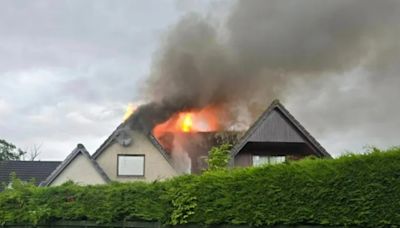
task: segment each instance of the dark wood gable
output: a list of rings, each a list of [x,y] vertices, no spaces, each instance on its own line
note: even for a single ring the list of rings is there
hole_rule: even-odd
[[[278,100],[275,100],[239,141],[232,150],[232,155],[236,165],[247,166],[251,164],[251,157],[255,155],[284,156],[290,156],[299,159],[306,156],[311,155],[319,157],[332,157],[326,151],[309,133],[284,107]]]
[[[290,123],[288,119],[284,117],[282,113],[277,109],[273,109],[269,114],[259,125],[250,136],[247,141],[250,142],[284,142],[301,143],[306,142],[299,132],[294,128],[293,124]]]

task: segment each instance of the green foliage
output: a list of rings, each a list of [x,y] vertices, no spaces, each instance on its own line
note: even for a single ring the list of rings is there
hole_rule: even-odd
[[[6,140],[0,139],[0,161],[9,160],[19,160],[27,153],[18,148],[17,150],[16,146],[11,143],[7,142]]]
[[[176,188],[172,188],[168,193],[170,194],[171,206],[170,224],[175,225],[180,224],[184,224],[188,223],[190,216],[194,214],[194,211],[197,205],[196,201],[196,197],[191,194],[184,189]]]
[[[232,147],[231,144],[225,143],[223,145],[217,146],[212,147],[210,151],[209,150],[209,155],[207,160],[208,164],[208,170],[212,171],[225,169],[229,166],[228,165],[230,158],[230,151]]]
[[[5,222],[37,224],[41,222],[45,222],[57,220],[89,220],[103,223],[115,221],[132,220],[157,221],[162,219],[163,213],[163,208],[162,201],[158,198],[163,195],[160,183],[143,183],[125,184],[113,183],[109,185],[84,186],[78,186],[70,182],[59,186],[46,188],[23,184],[12,184],[12,189],[7,189],[0,194],[0,224],[4,224]]]
[[[69,183],[56,187],[40,188],[14,180],[13,188],[0,193],[0,224],[17,222],[35,224],[57,220],[89,220],[101,223],[130,220],[159,221],[168,225],[185,224],[209,225],[214,224],[241,224],[255,226],[282,225],[319,225],[342,226],[381,227],[400,225],[400,148],[393,148],[383,152],[373,147],[366,155],[348,154],[337,159],[310,159],[282,164],[259,167],[229,170],[224,169],[205,173],[199,176],[189,175],[181,176],[167,181],[150,183],[137,182],[133,183],[113,183],[108,185],[90,186],[84,187]]]

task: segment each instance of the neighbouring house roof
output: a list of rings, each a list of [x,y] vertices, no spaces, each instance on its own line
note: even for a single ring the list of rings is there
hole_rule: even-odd
[[[91,163],[100,176],[101,176],[106,183],[110,181],[109,177],[106,174],[98,164],[90,155],[86,149],[82,144],[78,144],[77,146],[67,157],[47,178],[41,185],[44,186],[49,186],[64,170],[78,155],[82,155],[86,157]]]
[[[116,139],[122,131],[131,129],[140,131],[144,134],[159,152],[167,161],[174,169],[178,170],[169,154],[158,141],[152,133],[147,125],[138,113],[134,113],[125,121],[119,125],[103,143],[95,152],[92,156],[93,159],[97,159]]]
[[[313,150],[317,156],[324,157],[332,157],[317,141],[289,112],[278,100],[274,100],[269,107],[249,129],[239,141],[233,148],[231,153],[234,158],[243,148],[248,142],[255,141],[269,141],[274,142],[279,141],[283,138],[285,138],[286,142],[303,142],[309,145]],[[274,128],[280,128],[278,131],[278,136],[273,135],[268,131]],[[275,121],[281,121],[283,124],[279,126],[273,126]],[[267,121],[273,119],[275,120],[270,122]],[[286,127],[287,129],[281,129]],[[285,132],[281,132],[285,130]]]
[[[10,180],[10,174],[15,173],[17,178],[23,181],[29,181],[33,179],[37,185],[44,181],[56,168],[62,162],[56,161],[0,161],[0,183],[4,183],[8,184]]]

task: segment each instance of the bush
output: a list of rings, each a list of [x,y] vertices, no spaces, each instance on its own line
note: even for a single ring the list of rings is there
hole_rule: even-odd
[[[32,185],[17,185],[13,184],[13,189],[8,189],[0,194],[0,224],[8,223],[22,223],[37,224],[41,222],[46,222],[58,220],[89,220],[101,223],[116,221],[131,220],[158,221],[162,220],[164,214],[162,202],[159,198],[163,195],[162,185],[159,183],[153,183],[149,184],[141,182],[138,183],[128,184],[113,183],[109,185],[85,186],[78,186],[72,183],[67,183],[63,185],[55,187],[36,187]]]
[[[12,222],[35,224],[57,220],[90,220],[102,223],[127,220],[161,221],[163,223],[172,225],[190,223],[201,225],[216,224],[243,224],[256,226],[269,225],[302,225],[367,226],[372,227],[400,225],[400,148],[392,148],[383,153],[376,149],[365,155],[346,155],[340,158],[327,160],[309,159],[277,165],[270,165],[259,167],[209,172],[199,176],[185,175],[164,182],[144,183],[140,182],[130,183],[115,183],[107,185],[80,187],[70,183],[57,187],[41,188],[30,185],[13,185],[13,188],[0,193],[0,224]]]
[[[207,161],[208,165],[208,169],[209,171],[213,171],[225,169],[229,166],[228,165],[230,158],[230,151],[232,147],[231,144],[225,143],[219,146],[215,146],[210,149],[209,154]]]

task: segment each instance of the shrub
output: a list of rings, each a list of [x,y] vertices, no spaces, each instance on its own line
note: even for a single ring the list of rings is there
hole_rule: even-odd
[[[225,169],[229,166],[228,165],[230,158],[230,149],[232,148],[231,144],[225,143],[219,146],[215,146],[210,149],[209,154],[207,161],[208,165],[208,170],[213,171],[218,170]]]
[[[400,225],[400,148],[393,148],[384,152],[374,149],[365,155],[346,155],[337,159],[309,159],[277,165],[229,170],[220,170],[206,173],[198,176],[192,175],[181,176],[167,181],[150,183],[137,182],[133,183],[114,183],[107,185],[80,187],[70,183],[56,187],[41,188],[22,184],[13,184],[13,188],[0,193],[0,224],[14,222],[35,224],[57,220],[90,220],[102,223],[127,220],[159,221],[171,225],[191,223],[199,225],[220,224],[241,224],[257,226],[268,225],[305,225],[309,224],[320,225],[377,227]]]

